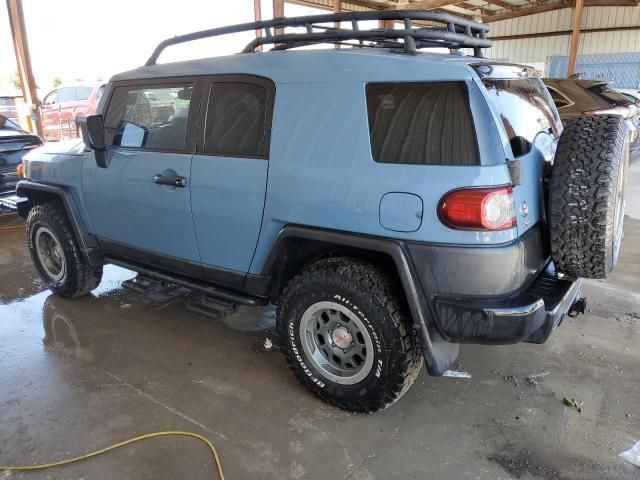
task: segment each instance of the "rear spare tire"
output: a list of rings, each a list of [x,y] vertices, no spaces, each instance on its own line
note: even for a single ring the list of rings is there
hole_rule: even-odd
[[[605,278],[616,264],[623,232],[624,204],[626,177],[629,161],[629,135],[624,119],[616,115],[579,116],[566,122],[560,138],[551,174],[549,204],[549,222],[552,257],[557,270],[572,277],[595,278]]]

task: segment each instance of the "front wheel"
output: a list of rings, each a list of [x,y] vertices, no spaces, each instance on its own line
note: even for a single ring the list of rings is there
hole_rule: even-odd
[[[31,210],[27,219],[27,246],[34,264],[45,284],[53,293],[68,299],[85,295],[98,286],[102,276],[102,267],[94,267],[88,264],[83,258],[76,240],[63,209],[57,203],[49,203],[34,206]]]
[[[401,293],[381,271],[371,264],[348,258],[332,258],[317,262],[291,280],[280,298],[277,318],[281,344],[288,364],[305,386],[326,402],[352,412],[371,413],[385,408],[399,399],[415,381],[424,362],[415,337],[410,327]]]

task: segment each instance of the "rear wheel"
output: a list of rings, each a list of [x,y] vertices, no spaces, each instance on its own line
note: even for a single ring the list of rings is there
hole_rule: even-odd
[[[423,363],[423,359],[409,324],[402,297],[395,287],[383,273],[372,265],[354,259],[332,258],[318,262],[296,276],[288,285],[280,298],[278,312],[278,328],[285,356],[290,367],[305,386],[326,402],[352,412],[369,413],[385,408],[400,398],[414,382]]]
[[[102,275],[102,267],[93,267],[84,260],[63,209],[56,202],[33,206],[27,219],[27,245],[35,266],[47,287],[54,293],[66,298],[74,298],[87,294],[99,285]]]
[[[549,206],[549,220],[552,257],[557,270],[574,277],[604,278],[613,270],[618,258],[623,233],[624,207],[627,171],[629,163],[629,134],[623,118],[615,115],[580,116],[567,122],[560,139],[551,174]]]

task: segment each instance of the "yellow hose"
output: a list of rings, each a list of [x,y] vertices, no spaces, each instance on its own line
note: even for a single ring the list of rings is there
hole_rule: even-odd
[[[206,438],[196,433],[180,431],[161,431],[147,434],[126,440],[96,451],[91,452],[84,455],[65,460],[43,464],[32,465],[28,466],[16,466],[0,467],[0,471],[4,470],[25,471],[32,471],[45,469],[67,465],[85,460],[108,452],[127,445],[151,438],[163,436],[185,436],[195,438],[206,444],[212,453],[216,466],[218,475],[220,480],[224,480],[224,476],[220,460],[217,452],[213,444]]]

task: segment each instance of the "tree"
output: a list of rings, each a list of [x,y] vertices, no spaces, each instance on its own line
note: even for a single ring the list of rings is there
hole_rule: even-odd
[[[52,85],[53,87],[57,87],[61,85],[63,82],[61,78],[62,77],[57,76],[52,79]]]
[[[21,90],[22,86],[21,85],[21,80],[18,71],[14,71],[10,79],[11,82],[17,90]]]

